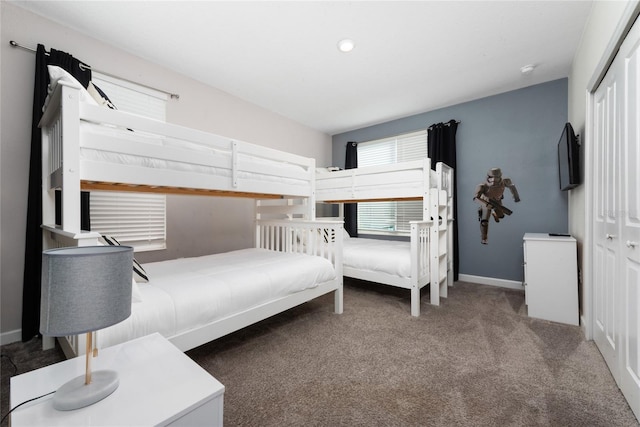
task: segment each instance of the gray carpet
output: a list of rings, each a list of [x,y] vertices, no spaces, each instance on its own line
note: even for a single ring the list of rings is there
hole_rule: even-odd
[[[585,341],[580,328],[527,318],[523,292],[458,282],[440,307],[429,306],[428,291],[422,294],[422,317],[414,318],[409,315],[409,291],[352,280],[347,280],[345,288],[345,312],[341,315],[333,314],[333,296],[323,297],[186,353],[225,385],[224,421],[226,426],[539,426],[637,426],[637,421],[617,387],[594,343]],[[16,343],[2,347],[2,353],[11,356],[19,373],[53,362],[62,357],[59,350],[40,352],[36,343]],[[2,357],[2,415],[7,411],[8,378],[14,369]]]

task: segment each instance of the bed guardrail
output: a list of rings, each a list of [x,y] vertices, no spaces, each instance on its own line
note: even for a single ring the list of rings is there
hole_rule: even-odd
[[[424,159],[387,165],[371,166],[316,174],[316,200],[328,203],[347,203],[355,201],[415,200],[421,200],[430,186],[430,159]]]
[[[431,229],[433,222],[431,219],[426,221],[410,221],[410,230],[411,236],[410,240],[411,262],[411,275],[412,279],[411,288],[411,312],[412,316],[419,316],[420,312],[420,290],[424,283],[430,282],[430,245]]]
[[[261,248],[278,251],[301,253],[323,257],[332,262],[337,274],[342,275],[342,234],[343,222],[338,220],[256,220],[256,228],[255,243],[257,248]]]
[[[343,220],[285,220],[256,220],[255,247],[277,251],[301,253],[325,258],[332,263],[336,276],[334,280],[335,286],[334,298],[335,312],[339,314],[343,312],[343,241],[342,236]]]

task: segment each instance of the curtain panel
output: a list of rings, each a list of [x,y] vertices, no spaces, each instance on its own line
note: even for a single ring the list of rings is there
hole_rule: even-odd
[[[345,229],[351,237],[358,237],[357,203],[346,203],[344,206],[344,225]],[[345,169],[350,169],[357,168],[358,164],[357,155],[357,142],[348,142],[346,146]]]
[[[68,53],[52,49],[48,53],[42,44],[38,44],[36,51],[35,72],[35,80],[33,98],[28,190],[24,269],[23,282],[22,341],[27,341],[39,334],[41,289],[42,235],[41,225],[42,221],[42,146],[41,131],[38,124],[43,114],[42,107],[46,98],[49,81],[47,65],[55,65],[59,66],[67,71],[86,87],[92,78],[90,68],[80,69],[81,62]],[[82,210],[81,215],[82,229],[90,230],[89,217],[89,196],[86,192],[82,197]],[[60,212],[56,209],[57,217]]]
[[[428,129],[428,155],[431,160],[432,169],[435,169],[435,163],[441,161],[454,169],[454,175],[453,192],[454,196],[453,203],[453,216],[454,220],[452,225],[453,241],[454,281],[458,280],[459,270],[459,265],[457,207],[457,176],[456,153],[456,134],[458,123],[455,119],[448,122],[433,124]]]

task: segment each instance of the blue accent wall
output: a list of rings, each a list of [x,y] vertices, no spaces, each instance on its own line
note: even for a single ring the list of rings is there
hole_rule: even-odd
[[[568,229],[568,193],[559,191],[557,153],[557,144],[568,116],[568,79],[561,79],[497,95],[340,134],[333,135],[333,165],[344,167],[345,146],[348,141],[366,141],[424,129],[432,124],[453,119],[460,120],[457,132],[458,225],[459,233],[460,274],[507,280],[523,281],[522,237],[527,232],[555,232],[566,233]],[[503,204],[514,212],[497,223],[492,218],[489,225],[488,244],[481,244],[478,216],[478,205],[473,199],[476,187],[485,181],[487,173],[493,167],[502,168],[503,177],[511,178],[519,193],[521,201],[515,204],[509,191],[505,190]]]

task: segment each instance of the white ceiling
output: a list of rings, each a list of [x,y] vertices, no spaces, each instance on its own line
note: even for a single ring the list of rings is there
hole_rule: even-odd
[[[334,134],[561,78],[567,77],[591,7],[591,1],[328,1],[193,1],[16,1],[15,4],[112,45],[215,87],[328,134]],[[348,54],[337,51],[337,42],[343,38],[353,39],[357,46]],[[534,72],[525,75],[519,70],[528,63],[535,65]]]

